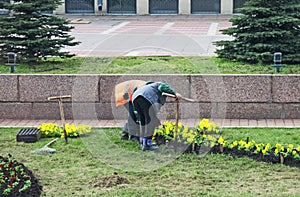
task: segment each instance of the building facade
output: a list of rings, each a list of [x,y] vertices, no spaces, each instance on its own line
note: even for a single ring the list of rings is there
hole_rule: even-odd
[[[54,12],[54,14],[93,14],[97,15],[110,14],[133,14],[137,15],[160,14],[177,14],[181,15],[200,14],[231,14],[236,13],[236,9],[242,7],[246,0],[63,0],[61,5]]]

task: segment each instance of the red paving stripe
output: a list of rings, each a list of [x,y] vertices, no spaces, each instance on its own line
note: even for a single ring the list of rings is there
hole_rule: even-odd
[[[107,124],[106,122],[106,127],[112,127],[116,125],[117,125],[117,121],[113,120],[108,120]]]
[[[229,119],[225,119],[223,123],[223,126],[226,127],[230,127],[231,125],[231,120]]]
[[[20,122],[21,125],[25,127],[34,127],[32,126],[36,125],[36,121],[34,120],[28,120]]]
[[[238,127],[240,124],[239,119],[231,119],[230,122],[230,126],[233,127]]]
[[[249,126],[249,122],[248,119],[240,119],[240,126],[243,127],[248,127]]]
[[[275,119],[275,123],[276,127],[284,127],[284,121],[281,119]]]
[[[289,119],[284,119],[285,128],[286,127],[294,127],[295,126],[293,120]]]
[[[257,127],[257,120],[249,120],[249,127]]]
[[[296,127],[300,127],[300,119],[293,119],[294,125]]]
[[[267,123],[265,119],[261,119],[257,120],[257,123],[258,127],[266,127],[267,125]]]
[[[98,51],[74,51],[70,50],[70,53],[73,54],[81,56],[93,56],[95,55],[100,56],[121,56],[125,55],[125,52],[114,52]]]
[[[169,22],[148,22],[144,21],[146,22],[131,22],[125,25],[124,27],[133,26],[133,27],[140,26],[157,26],[161,27],[168,23]]]
[[[87,27],[79,26],[81,27],[76,27],[70,32],[77,33],[101,33],[113,27],[111,26],[91,26]]]
[[[221,119],[215,120],[211,119],[216,123],[222,123],[220,127],[290,127],[288,128],[296,127],[300,127],[300,119],[288,119],[284,120],[280,119],[266,119],[256,120],[240,119],[242,120],[234,119],[229,119],[223,120]],[[61,126],[62,125],[61,120],[22,120],[4,119],[0,119],[0,127],[36,127],[44,123],[55,123]],[[80,124],[84,124],[89,125],[93,127],[123,127],[126,120],[66,120],[66,123],[79,125]],[[199,119],[178,119],[184,126],[195,127],[199,123]],[[175,119],[170,119],[166,120],[161,120],[161,124],[167,121],[175,122]]]
[[[100,120],[98,124],[99,125],[106,126],[108,122],[108,120]]]
[[[267,119],[267,126],[270,127],[276,127],[275,120],[273,119]]]
[[[24,124],[24,120],[19,121],[21,120],[13,120],[9,122],[9,126],[16,127],[17,126],[21,126],[27,123],[28,121],[27,119],[25,123]]]
[[[10,123],[14,120],[10,119],[4,119],[4,120],[1,124],[4,126],[10,126]]]

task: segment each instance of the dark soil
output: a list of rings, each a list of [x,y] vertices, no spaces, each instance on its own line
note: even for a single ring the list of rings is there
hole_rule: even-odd
[[[94,187],[106,188],[110,188],[119,185],[124,184],[128,184],[129,182],[128,180],[120,176],[116,173],[113,174],[109,176],[103,177],[99,179],[96,179],[91,182],[91,185]]]
[[[263,153],[257,153],[259,154],[254,153],[254,149],[249,151],[243,150],[245,149],[238,150],[238,148],[236,147],[232,149],[227,148],[229,147],[224,147],[222,152],[220,151],[220,147],[218,146],[210,147],[204,146],[200,146],[196,145],[193,147],[190,145],[185,144],[178,142],[173,141],[169,142],[164,139],[164,137],[160,136],[156,136],[156,140],[155,140],[158,145],[165,144],[167,148],[171,148],[172,149],[176,152],[180,152],[186,154],[192,153],[199,154],[210,153],[225,154],[230,155],[233,157],[248,157],[254,160],[255,161],[261,162],[265,162],[277,164],[281,163],[280,158],[280,156],[278,156],[274,155],[274,149],[270,154],[266,155],[261,154]],[[288,156],[284,158],[283,164],[288,166],[300,168],[300,160],[293,157],[293,156],[289,155]]]
[[[27,190],[20,192],[19,193],[19,188],[20,190],[23,186],[25,181],[26,180],[20,181],[20,184],[13,188],[9,194],[5,195],[2,194],[4,190],[4,188],[7,188],[7,185],[4,185],[4,187],[0,189],[0,196],[7,197],[37,197],[41,195],[42,188],[43,187],[39,185],[38,181],[30,171],[31,185]]]
[[[0,196],[7,197],[37,197],[41,195],[42,187],[43,186],[40,186],[37,179],[30,170],[29,170],[21,163],[18,164],[21,165],[24,170],[28,172],[29,176],[28,178],[31,180],[31,186],[27,189],[21,192],[19,192],[19,188],[20,190],[24,185],[25,181],[27,180],[26,178],[22,178],[19,180],[19,184],[12,189],[7,195],[4,195],[3,192],[5,189],[5,188],[9,187],[8,184],[4,184],[0,189]],[[5,174],[10,173],[3,170],[1,171]]]
[[[280,158],[279,156],[274,155],[274,153],[272,152],[268,155],[264,155],[261,153],[257,153],[259,154],[254,153],[254,150],[247,151],[242,149],[243,150],[238,150],[238,148],[229,149],[228,147],[224,147],[223,152],[221,152],[219,147],[217,146],[216,146],[212,148],[210,152],[213,153],[220,153],[230,155],[234,157],[248,157],[256,161],[261,162],[265,162],[277,164],[281,163]],[[293,167],[297,167],[300,168],[300,161],[299,159],[295,159],[293,156],[289,155],[290,156],[285,157],[283,163],[285,165]]]

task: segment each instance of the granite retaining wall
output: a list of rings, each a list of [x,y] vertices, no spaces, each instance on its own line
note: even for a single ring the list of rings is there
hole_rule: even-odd
[[[64,95],[72,95],[72,99],[64,100],[64,109],[66,119],[126,119],[126,112],[123,107],[115,108],[114,88],[117,83],[132,79],[163,81],[169,82],[173,88],[183,95],[190,98],[196,99],[197,103],[180,102],[180,118],[226,118],[249,119],[259,119],[278,118],[287,119],[300,118],[300,75],[0,75],[0,118],[11,119],[60,119],[59,112],[58,102],[52,101],[50,102],[46,99],[51,96]],[[175,104],[171,98],[168,98],[168,102],[162,108],[159,116],[169,119],[175,118]]]

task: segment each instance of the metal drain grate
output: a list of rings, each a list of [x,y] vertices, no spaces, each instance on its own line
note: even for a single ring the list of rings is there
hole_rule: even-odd
[[[25,128],[20,130],[16,137],[16,141],[19,142],[35,142],[39,140],[41,136],[41,133],[39,129],[35,128]]]

